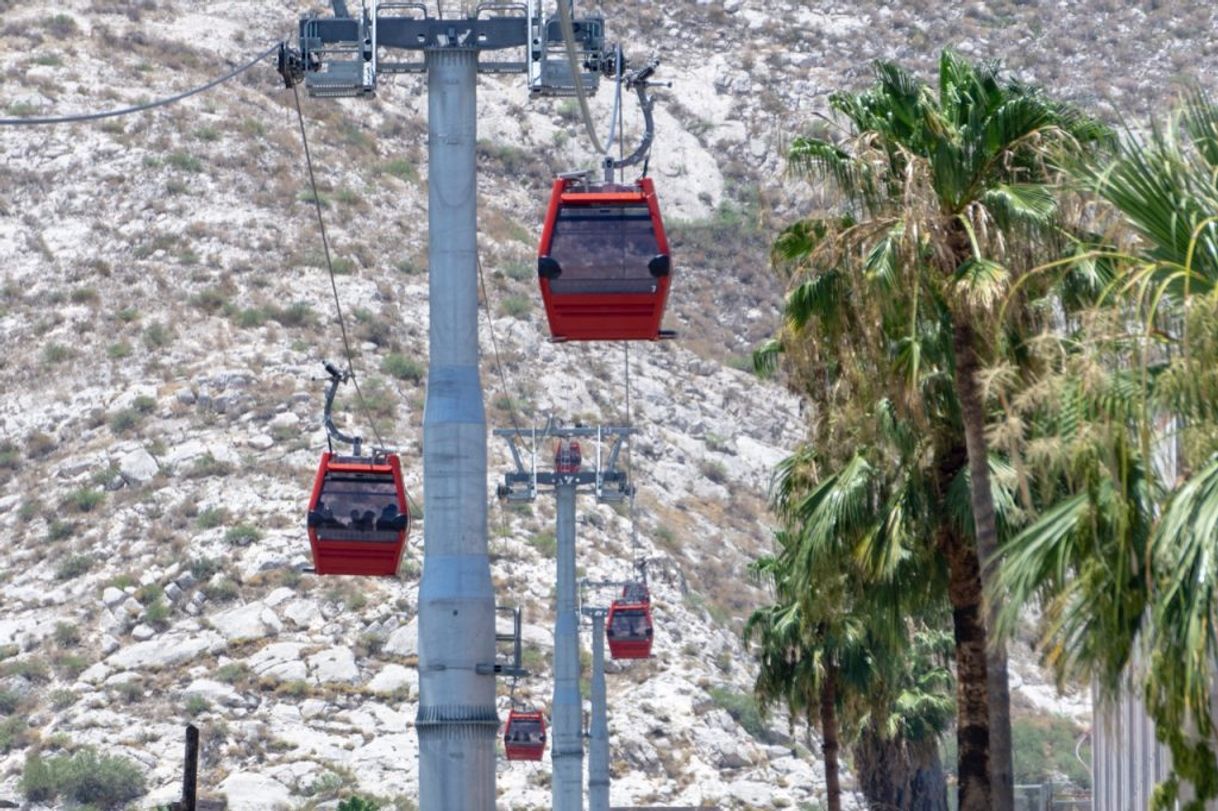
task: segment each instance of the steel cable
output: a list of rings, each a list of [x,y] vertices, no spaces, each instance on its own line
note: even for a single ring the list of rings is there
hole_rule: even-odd
[[[355,388],[361,412],[371,428],[380,450],[390,450],[386,445],[371,414],[357,379],[354,366],[353,355],[343,314],[326,230],[306,133],[302,109],[297,88],[292,85],[297,115],[308,172],[310,186],[315,206],[331,288],[341,333],[347,364],[347,372]]]
[[[125,108],[100,112],[51,117],[24,118],[0,118],[0,126],[35,126],[85,122],[132,114],[168,105],[203,92],[232,79],[252,68],[264,59],[279,49],[279,44],[275,44],[248,62],[224,75],[199,86],[173,96]]]

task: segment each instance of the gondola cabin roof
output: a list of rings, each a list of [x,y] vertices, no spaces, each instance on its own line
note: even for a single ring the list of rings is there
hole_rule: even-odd
[[[309,504],[307,523],[314,568],[317,574],[391,576],[396,574],[409,530],[410,516],[398,456],[391,454],[380,458],[341,456],[327,452],[322,455]]]
[[[632,602],[620,599],[612,602],[606,620],[606,636],[612,659],[641,659],[650,657],[654,630],[649,602]]]
[[[652,179],[643,177],[631,185],[586,185],[580,179],[560,178],[554,182],[539,247],[538,274],[552,338],[556,341],[581,340],[654,340],[673,336],[660,328],[671,280],[672,262]]]
[[[504,728],[504,742],[506,755],[509,760],[541,760],[545,748],[546,730],[543,714],[539,711],[511,710]]]

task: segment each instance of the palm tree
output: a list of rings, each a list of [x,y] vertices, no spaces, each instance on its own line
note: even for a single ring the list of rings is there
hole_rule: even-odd
[[[888,632],[893,601],[844,572],[823,571],[819,590],[793,595],[793,560],[798,551],[799,539],[788,531],[777,535],[778,554],[757,560],[752,569],[771,582],[777,602],[754,611],[745,626],[745,641],[757,641],[754,651],[760,665],[754,691],[763,710],[772,704],[784,704],[792,720],[802,718],[821,729],[829,810],[842,807],[838,757],[843,742],[852,742],[860,787],[872,807],[912,811],[946,811],[946,785],[938,755],[938,738],[953,716],[950,674],[939,657],[927,653],[933,632],[915,631],[912,651],[904,642],[904,631],[918,627],[916,619],[902,622],[897,633]]]
[[[841,195],[839,210],[791,225],[776,243],[776,259],[791,278],[784,333],[777,340],[801,390],[812,398],[823,423],[816,441],[848,439],[849,425],[833,425],[838,415],[887,398],[928,437],[940,495],[967,469],[972,536],[951,532],[950,522],[942,523],[937,540],[949,566],[951,603],[957,615],[982,605],[981,576],[989,576],[997,559],[998,537],[986,426],[989,415],[978,374],[1000,328],[1017,331],[1031,315],[1018,307],[1008,308],[1000,322],[999,307],[1019,275],[1061,250],[1055,189],[1059,154],[1079,153],[1106,136],[1102,127],[1026,85],[1002,77],[994,66],[973,65],[947,50],[941,56],[936,89],[891,63],[876,63],[874,86],[861,93],[834,93],[829,103],[851,126],[842,143],[812,137],[796,139],[790,151],[791,168],[804,175],[830,181]],[[1013,808],[1008,679],[1005,648],[1000,644],[986,646],[985,622],[957,628],[960,685],[961,810]],[[988,705],[985,721],[967,714],[980,697]],[[1001,595],[992,589],[987,619],[992,622]]]
[[[828,811],[841,811],[841,787],[839,773],[839,749],[838,714],[841,701],[838,636],[832,624],[823,620],[809,623],[800,601],[791,598],[783,563],[777,557],[763,557],[753,564],[754,572],[772,582],[777,602],[754,611],[746,623],[744,633],[746,644],[756,639],[759,643],[755,653],[759,667],[754,689],[762,711],[772,704],[784,704],[792,721],[801,717],[821,730]],[[784,534],[779,532],[778,543],[783,544]]]
[[[1197,91],[1165,127],[1155,127],[1148,138],[1127,138],[1109,163],[1080,166],[1081,181],[1113,208],[1127,252],[1096,307],[1066,330],[1044,335],[1031,345],[1043,347],[1042,371],[1024,402],[1024,444],[1035,454],[1050,496],[1041,515],[1005,548],[1000,583],[1012,596],[1002,622],[1009,629],[1019,605],[1036,598],[1045,606],[1042,647],[1060,678],[1094,678],[1109,696],[1121,688],[1135,650],[1145,650],[1150,668],[1139,674],[1158,732],[1173,752],[1173,775],[1156,795],[1156,808],[1173,807],[1183,780],[1193,784],[1195,809],[1218,794],[1218,749],[1211,703],[1218,651],[1213,622],[1218,615],[1218,573],[1214,538],[1218,536],[1218,178],[1218,107]]]

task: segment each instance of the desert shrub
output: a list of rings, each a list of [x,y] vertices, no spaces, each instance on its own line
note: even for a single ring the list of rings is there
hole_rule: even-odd
[[[400,353],[391,353],[384,358],[381,365],[381,371],[386,374],[398,379],[417,383],[422,380],[425,374],[425,367],[421,362]]]
[[[77,646],[80,642],[82,637],[79,627],[75,624],[64,622],[58,622],[55,627],[53,637],[57,645],[61,647],[68,648]]]
[[[56,577],[60,580],[69,580],[81,576],[90,570],[94,564],[94,558],[90,555],[80,554],[82,555],[73,555],[63,560],[56,569]],[[67,536],[74,532],[74,527],[69,525]],[[60,540],[63,538],[52,538]]]
[[[716,705],[723,709],[754,738],[764,743],[776,743],[763,721],[756,701],[751,693],[735,691],[726,687],[718,687],[709,689],[710,696]]]
[[[501,301],[498,308],[501,315],[504,315],[519,319],[525,319],[532,310],[532,300],[525,296],[508,296]]]
[[[35,431],[30,434],[26,437],[25,444],[26,455],[30,458],[35,459],[43,457],[52,452],[56,446],[55,440],[51,437],[41,432]]]
[[[84,513],[91,512],[105,500],[104,492],[91,488],[81,488],[72,492],[65,500],[65,505],[77,512]]]
[[[216,459],[211,453],[207,453],[195,459],[185,475],[189,478],[223,477],[230,474],[233,470],[232,465],[227,462]]]
[[[203,530],[215,528],[225,523],[228,518],[228,511],[222,507],[212,507],[204,510],[200,511],[196,518],[196,524],[197,528]]]
[[[100,755],[90,747],[69,755],[61,755],[44,760],[39,752],[32,752],[27,758],[21,784],[27,799],[34,801],[61,799],[74,803],[88,803],[95,807],[107,809],[119,808],[143,795],[146,791],[143,774],[135,764],[126,758]]]
[[[187,699],[185,703],[185,710],[188,716],[194,718],[210,709],[210,702],[203,696],[196,694],[192,694]]]
[[[257,528],[251,525],[243,524],[239,524],[229,529],[225,535],[225,541],[229,544],[235,546],[245,546],[258,541],[263,537],[262,532]]]

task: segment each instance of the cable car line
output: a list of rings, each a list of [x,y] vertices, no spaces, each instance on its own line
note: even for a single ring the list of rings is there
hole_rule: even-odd
[[[355,374],[353,355],[337,288],[336,275],[333,267],[331,253],[314,172],[300,100],[297,88],[293,83],[292,88],[311,190],[316,212],[332,292],[347,364],[347,374],[355,388],[359,405],[365,419],[371,428],[379,447],[389,450],[371,414]]]
[[[98,112],[49,117],[27,118],[0,118],[0,126],[36,126],[86,122],[128,115],[168,105],[205,91],[237,77],[255,66],[264,59],[280,49],[280,44],[276,43],[246,63],[211,81],[172,96],[124,108]]]

